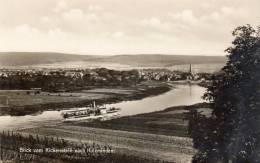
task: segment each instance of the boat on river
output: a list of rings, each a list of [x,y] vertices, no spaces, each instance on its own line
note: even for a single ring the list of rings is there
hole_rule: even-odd
[[[96,106],[95,101],[94,101],[92,106],[87,107],[79,109],[71,110],[63,112],[62,111],[62,116],[64,119],[64,121],[72,121],[98,119],[103,120],[112,119],[119,116],[119,111],[122,109],[113,107],[108,108],[104,107]]]

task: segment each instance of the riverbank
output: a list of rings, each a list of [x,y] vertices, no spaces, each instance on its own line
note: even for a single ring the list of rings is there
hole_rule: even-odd
[[[134,132],[143,132],[147,133],[165,135],[172,136],[189,137],[188,128],[188,123],[190,119],[191,111],[196,110],[206,115],[210,113],[211,104],[207,103],[198,103],[198,104],[187,106],[182,106],[170,107],[164,110],[149,113],[141,114],[130,116],[126,116],[106,121],[93,120],[92,122],[81,121],[65,122],[70,125],[77,126],[86,127],[101,128],[105,129],[118,130]]]
[[[180,80],[178,81],[172,81],[169,83],[176,84],[188,84],[193,85],[191,84],[196,85],[198,85],[202,87],[207,88],[212,84],[212,81],[210,80],[200,80],[196,81],[192,80]]]
[[[10,91],[0,91],[0,96],[6,96],[9,101],[9,105],[5,107],[1,107],[0,115],[26,115],[44,111],[49,110],[59,110],[78,107],[84,107],[93,103],[94,99],[98,105],[116,103],[116,102],[127,101],[135,100],[157,95],[164,93],[172,89],[172,87],[166,83],[158,82],[144,82],[137,85],[128,87],[113,87],[93,88],[89,90],[83,90],[75,92],[52,93],[46,92],[42,92],[39,94],[28,94],[27,91],[16,90]]]
[[[189,116],[192,110],[196,110],[206,115],[210,114],[210,109],[211,105],[207,103],[194,104],[196,105],[171,107],[161,111],[125,117],[102,122],[98,121],[94,121],[89,123],[83,121],[68,123],[62,123],[50,126],[51,125],[35,128],[20,130],[20,132],[25,133],[44,135],[52,136],[56,137],[57,136],[69,141],[76,142],[85,142],[103,144],[108,144],[114,148],[117,152],[128,155],[132,155],[137,157],[158,159],[162,161],[177,162],[189,162],[195,152],[191,138],[189,138],[188,130]]]

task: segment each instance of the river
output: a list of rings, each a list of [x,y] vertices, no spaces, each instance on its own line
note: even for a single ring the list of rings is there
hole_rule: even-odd
[[[136,114],[145,113],[162,110],[169,107],[173,106],[186,105],[190,105],[205,101],[201,98],[206,89],[197,85],[179,84],[174,85],[175,88],[163,94],[157,96],[149,97],[145,98],[141,100],[127,101],[107,105],[107,107],[118,107],[122,109],[120,113],[121,116],[135,115]],[[61,111],[45,111],[37,115],[14,116],[7,115],[3,116],[0,116],[0,130],[14,130],[18,129],[27,128],[49,124],[47,125],[55,124],[62,121]]]

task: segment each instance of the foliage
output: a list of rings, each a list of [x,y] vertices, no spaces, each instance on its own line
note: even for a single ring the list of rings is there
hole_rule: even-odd
[[[198,149],[198,153],[193,157],[193,162],[260,162],[260,128],[258,125],[260,118],[260,36],[259,38],[260,29],[256,30],[249,25],[245,25],[236,28],[232,33],[235,38],[232,44],[234,44],[225,51],[229,53],[227,63],[221,71],[212,77],[212,84],[208,88],[204,98],[214,103],[213,112],[210,118],[203,117],[194,112],[194,118],[192,123],[197,125],[190,126],[192,129],[191,134],[194,139],[194,146]]]
[[[95,69],[73,70],[13,70],[9,70],[6,72],[0,73],[0,89],[23,89],[38,88],[42,88],[42,90],[53,92],[60,91],[68,91],[81,89],[88,86],[109,86],[130,85],[134,85],[140,81],[138,72],[137,70],[121,71],[115,70],[111,70],[104,68],[99,68]]]

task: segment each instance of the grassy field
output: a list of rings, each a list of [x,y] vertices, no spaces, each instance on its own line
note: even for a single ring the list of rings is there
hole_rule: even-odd
[[[89,90],[83,90],[75,92],[52,93],[46,92],[42,92],[39,94],[32,93],[28,93],[28,90],[0,90],[0,101],[4,104],[7,98],[9,103],[6,107],[2,107],[0,114],[23,115],[39,111],[50,110],[56,110],[69,108],[76,107],[83,107],[90,104],[95,100],[97,104],[112,103],[122,101],[141,99],[146,97],[160,94],[169,91],[172,87],[165,83],[151,82],[146,82],[135,86],[129,87],[111,87],[97,88],[93,88]]]
[[[138,163],[136,162],[145,163],[159,163],[160,161],[138,157],[131,155],[127,155],[116,152],[114,150],[111,146],[107,145],[102,145],[95,143],[85,143],[87,142],[74,143],[58,137],[43,136],[36,134],[30,134],[11,132],[0,132],[1,147],[0,145],[0,156],[1,162],[20,162],[55,163],[87,163],[85,162],[94,163],[105,163],[103,162],[112,163]]]
[[[95,142],[101,145],[108,145],[112,146],[116,153],[124,154],[139,157],[145,159],[145,158],[158,159],[162,161],[178,162],[182,161],[185,162],[190,160],[195,151],[192,147],[192,139],[188,138],[181,137],[167,136],[163,135],[134,132],[121,131],[117,130],[103,129],[84,127],[66,125],[66,126],[60,125],[62,126],[56,126],[28,129],[21,131],[26,133],[45,135],[52,136],[56,137],[57,136],[61,137],[66,140],[77,143],[81,142],[86,143],[91,143]]]
[[[137,132],[143,132],[147,133],[165,135],[172,136],[189,137],[188,130],[188,124],[190,116],[190,111],[194,109],[205,114],[210,114],[210,104],[204,103],[200,103],[202,104],[198,104],[190,106],[179,106],[165,109],[165,110],[149,113],[141,114],[130,116],[123,117],[106,121],[101,121],[95,120],[97,121],[88,122],[80,121],[70,122],[70,124],[77,126],[100,128],[128,131]]]
[[[110,145],[119,153],[144,158],[158,159],[162,161],[177,162],[189,162],[196,151],[193,148],[192,140],[189,136],[188,131],[188,124],[191,110],[196,110],[204,114],[210,114],[210,104],[204,103],[188,106],[181,106],[168,108],[162,111],[125,117],[102,122],[98,121],[94,121],[90,123],[83,122],[63,123],[52,126],[47,126],[38,128],[25,129],[19,132],[61,137],[66,140],[74,142],[83,142],[92,143],[94,142],[103,145]]]
[[[66,93],[56,93],[42,92],[39,94],[32,94],[34,93],[29,94],[28,95],[26,90],[18,91],[1,90],[0,92],[0,96],[4,96],[8,97],[9,101],[9,106],[20,106],[33,105],[50,103],[69,102],[79,101],[83,99],[88,99],[95,100],[95,99],[108,98],[112,96],[105,94],[99,94],[80,92],[74,93],[76,92]]]

